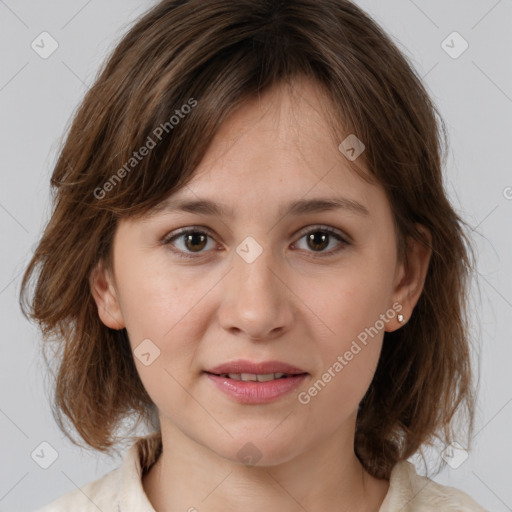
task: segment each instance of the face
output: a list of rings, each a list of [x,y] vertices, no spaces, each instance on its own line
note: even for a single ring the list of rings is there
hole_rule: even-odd
[[[241,108],[224,123],[188,186],[173,194],[158,213],[143,219],[120,221],[114,238],[112,273],[92,283],[100,317],[110,327],[127,329],[140,378],[159,411],[162,428],[170,424],[191,439],[227,459],[240,460],[239,450],[249,441],[258,448],[263,463],[276,464],[294,458],[333,434],[349,439],[353,432],[358,406],[370,384],[379,359],[384,331],[399,329],[396,313],[399,308],[405,317],[411,305],[405,297],[411,291],[402,282],[406,271],[397,260],[396,237],[391,209],[383,189],[362,180],[347,165],[346,157],[340,152],[322,112],[326,100],[311,81],[295,82],[293,95],[287,86],[277,87]],[[210,377],[205,371],[239,360],[255,362],[277,361],[291,365],[307,375],[291,378],[288,392],[278,393],[279,385],[263,383],[260,399],[242,397],[241,387],[260,384]],[[338,201],[341,207],[288,211],[291,203],[320,199]],[[191,211],[176,210],[176,202],[200,200],[217,203],[224,211],[214,213],[204,208]]]

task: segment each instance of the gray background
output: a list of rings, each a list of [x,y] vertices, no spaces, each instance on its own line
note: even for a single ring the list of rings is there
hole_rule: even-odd
[[[49,409],[47,375],[40,353],[40,332],[22,317],[17,300],[21,275],[49,214],[49,178],[59,145],[70,119],[102,61],[135,18],[155,3],[138,0],[39,0],[0,0],[0,232],[0,325],[2,340],[0,403],[1,454],[0,485],[0,511],[26,511],[34,509],[71,490],[92,481],[120,464],[120,460],[84,451],[71,444],[57,428]],[[510,0],[453,1],[401,0],[356,2],[370,13],[393,37],[415,64],[448,125],[451,144],[445,183],[455,207],[472,226],[479,259],[474,288],[474,331],[481,341],[479,402],[473,452],[456,470],[447,466],[434,480],[466,491],[485,507],[496,512],[512,510],[511,464],[512,460],[512,379],[511,375],[512,251],[512,177],[509,154],[512,131],[512,4]],[[48,59],[42,59],[30,46],[42,31],[48,31],[60,46]],[[455,30],[469,43],[469,48],[457,58],[450,57],[441,44]],[[58,457],[48,469],[41,468],[30,456],[45,441],[57,451]],[[461,41],[447,39],[456,52]]]

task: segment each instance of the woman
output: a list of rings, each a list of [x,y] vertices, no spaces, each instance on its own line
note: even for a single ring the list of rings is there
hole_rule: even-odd
[[[56,191],[53,215],[23,279],[24,311],[39,322],[46,337],[55,336],[62,350],[55,392],[55,417],[65,432],[65,416],[88,446],[104,452],[114,449],[122,419],[156,420],[153,433],[135,441],[120,468],[40,509],[45,512],[67,510],[333,510],[368,511],[485,510],[466,494],[418,475],[408,458],[438,438],[448,447],[455,441],[453,417],[463,409],[468,412],[468,446],[473,424],[474,396],[466,315],[467,278],[471,270],[470,249],[462,221],[449,204],[442,183],[441,119],[411,65],[376,23],[350,1],[163,0],[139,20],[117,46],[76,115],[51,179]],[[33,299],[25,297],[30,279],[37,278]]]

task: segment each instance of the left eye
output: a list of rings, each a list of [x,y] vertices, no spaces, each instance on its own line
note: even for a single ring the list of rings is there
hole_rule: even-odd
[[[214,248],[215,244],[213,238],[208,232],[194,228],[187,228],[165,239],[163,243],[177,248],[174,252],[183,257],[189,258],[196,257],[193,255],[201,255],[208,244],[208,237],[212,240]],[[311,249],[313,253],[326,253],[325,256],[331,255],[338,252],[350,243],[337,231],[329,227],[318,227],[307,232],[300,237],[299,240],[305,239],[307,246]],[[338,247],[329,251],[324,251],[330,244],[333,238],[339,242]],[[177,247],[176,240],[183,243],[183,247]],[[294,246],[299,245],[295,242]]]
[[[301,236],[299,240],[305,239],[309,248],[313,249],[313,253],[317,252],[326,253],[325,256],[331,255],[336,253],[343,249],[343,247],[350,244],[338,231],[328,227],[324,227],[311,230]],[[332,238],[333,238],[339,242],[338,247],[329,251],[323,250],[328,247]],[[322,257],[325,254],[321,254]]]

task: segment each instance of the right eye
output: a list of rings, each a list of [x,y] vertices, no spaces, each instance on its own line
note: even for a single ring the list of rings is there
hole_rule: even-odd
[[[209,232],[203,230],[196,227],[192,227],[190,228],[185,228],[171,234],[170,236],[166,237],[163,243],[171,246],[171,250],[183,258],[192,258],[203,255],[204,251],[203,250],[208,244],[208,238],[212,238]],[[178,244],[174,241],[181,242]],[[177,245],[181,245],[181,247],[177,247]]]

